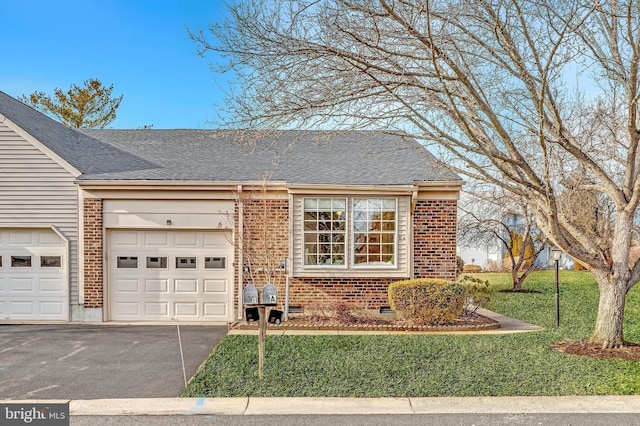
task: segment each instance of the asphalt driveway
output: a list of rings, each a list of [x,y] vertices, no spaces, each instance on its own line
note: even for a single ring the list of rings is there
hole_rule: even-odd
[[[177,397],[184,386],[184,382],[177,328],[173,325],[112,325],[68,324],[54,325],[0,325],[0,399],[84,399],[117,398]],[[179,325],[185,361],[187,380],[194,374],[202,363],[227,332],[227,326],[193,325]]]

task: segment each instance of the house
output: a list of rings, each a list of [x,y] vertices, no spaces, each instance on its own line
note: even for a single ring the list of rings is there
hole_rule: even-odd
[[[221,130],[72,130],[0,92],[0,320],[125,321],[189,321],[230,322],[243,317],[242,289],[257,278],[255,274],[272,268],[280,274],[271,278],[278,289],[277,303],[308,311],[339,301],[349,301],[376,311],[388,304],[386,290],[391,281],[413,277],[456,278],[456,219],[458,195],[463,182],[411,138],[369,131],[294,131],[260,132]],[[261,258],[249,250],[268,239]],[[268,265],[275,258],[278,266]]]

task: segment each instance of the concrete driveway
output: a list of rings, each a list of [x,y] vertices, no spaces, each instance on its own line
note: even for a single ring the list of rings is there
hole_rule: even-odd
[[[74,399],[172,397],[178,396],[184,386],[184,382],[177,328],[173,325],[134,325],[70,324],[54,325],[0,325],[0,399]],[[194,374],[202,363],[227,332],[227,326],[193,325],[179,325],[185,361],[187,380]]]

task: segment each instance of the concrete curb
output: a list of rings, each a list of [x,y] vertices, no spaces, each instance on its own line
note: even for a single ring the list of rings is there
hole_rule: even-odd
[[[640,396],[543,396],[521,397],[423,397],[391,398],[262,398],[150,398],[128,399],[64,400],[48,400],[44,401],[32,400],[5,400],[0,403],[21,403],[30,404],[63,403],[70,402],[70,416],[126,416],[217,415],[235,416],[246,415],[344,415],[375,414],[460,414],[470,413],[483,414],[510,413],[562,413],[566,414],[579,413],[585,414],[606,413],[640,413]]]

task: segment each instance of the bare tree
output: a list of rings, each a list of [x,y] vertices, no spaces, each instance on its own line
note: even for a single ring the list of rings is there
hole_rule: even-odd
[[[288,250],[288,210],[282,199],[276,198],[269,191],[269,179],[267,175],[263,174],[259,185],[245,189],[241,192],[237,192],[235,201],[239,220],[236,239],[242,258],[242,267],[245,268],[244,279],[246,283],[251,283],[261,289],[266,284],[273,284],[278,291],[279,296],[283,297],[286,270],[284,264]]]
[[[537,229],[533,216],[529,210],[526,200],[495,189],[491,191],[483,191],[472,193],[462,199],[459,205],[460,214],[458,221],[458,243],[469,246],[490,245],[498,242],[505,254],[509,264],[508,270],[511,274],[512,282],[512,291],[518,292],[523,290],[523,283],[535,268],[539,257],[546,246],[546,237]]]
[[[600,288],[597,322],[590,340],[608,349],[624,345],[623,324],[626,293],[640,278],[640,261],[628,266],[633,223],[640,200],[640,166],[638,108],[640,52],[640,0],[609,1],[575,0],[301,0],[244,0],[231,4],[229,18],[203,32],[192,33],[203,55],[212,50],[227,56],[230,62],[219,71],[233,70],[239,90],[228,97],[227,106],[235,126],[257,128],[322,126],[378,129],[411,135],[436,151],[444,162],[462,174],[526,198],[539,227],[553,243],[590,269]],[[580,171],[585,175],[576,185],[611,210],[597,212],[597,226],[586,227],[563,207],[566,180]]]

